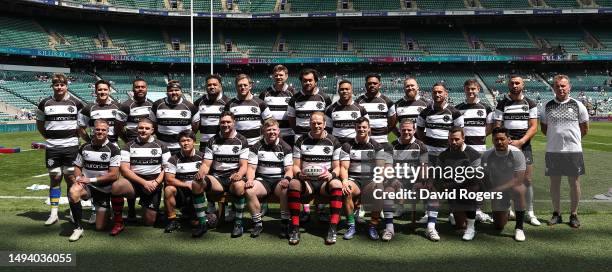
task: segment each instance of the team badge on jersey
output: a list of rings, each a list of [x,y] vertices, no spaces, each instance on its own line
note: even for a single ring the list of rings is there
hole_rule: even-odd
[[[285,99],[285,103],[290,103],[288,102],[292,99],[289,97],[288,97],[286,98]]]
[[[358,118],[358,114],[356,112],[352,112],[351,115],[351,117],[355,119]]]
[[[196,164],[196,168],[199,169],[200,168],[202,163],[201,162],[197,162]]]
[[[68,111],[71,113],[75,111],[75,108],[71,106],[69,108],[68,106]]]
[[[443,119],[445,122],[449,122],[451,119],[452,118],[448,115],[444,115]]]
[[[156,149],[152,149],[151,152],[152,155],[157,155],[157,153],[158,153]]]
[[[232,149],[233,152],[235,153],[239,153],[239,149],[240,150],[238,146],[234,146]]]
[[[53,166],[55,162],[53,159],[48,159],[47,163],[49,166]]]
[[[478,110],[477,113],[478,116],[482,117],[484,115],[484,111],[482,110]]]
[[[529,109],[530,108],[526,105],[522,107],[523,112],[524,111],[528,111]]]
[[[385,111],[386,110],[386,106],[384,104],[380,104],[379,103],[378,108],[380,111]]]
[[[327,154],[329,154],[331,151],[332,150],[328,147],[324,147],[323,151]]]
[[[190,114],[186,111],[181,111],[180,115],[183,117],[189,116],[187,115]]]
[[[251,112],[253,113],[257,113],[257,108],[255,107],[251,107]]]
[[[107,160],[108,158],[108,154],[104,153],[102,154],[101,154],[100,158],[103,160]]]
[[[317,106],[318,109],[323,109],[324,108],[324,104],[322,102],[318,102],[316,106]]]
[[[284,158],[284,154],[280,153],[277,153],[277,157],[280,161],[281,160]]]

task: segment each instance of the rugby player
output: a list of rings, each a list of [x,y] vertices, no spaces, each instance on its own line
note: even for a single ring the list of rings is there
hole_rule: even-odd
[[[138,135],[137,139],[126,144],[121,151],[121,162],[120,169],[122,178],[113,183],[111,189],[112,197],[111,201],[114,215],[114,225],[110,233],[113,237],[117,235],[124,229],[122,213],[124,201],[124,197],[133,198],[140,197],[139,205],[146,208],[143,218],[145,225],[154,225],[161,200],[162,188],[162,184],[164,176],[164,167],[166,166],[171,155],[167,147],[160,141],[153,137],[155,131],[153,122],[147,118],[141,118],[138,124]]]
[[[84,232],[81,222],[82,212],[81,199],[86,200],[91,199],[97,209],[96,230],[103,230],[106,226],[107,215],[106,211],[110,208],[111,192],[112,183],[116,181],[119,177],[119,167],[121,159],[121,152],[119,148],[108,140],[109,124],[105,119],[97,119],[94,123],[94,127],[91,142],[83,144],[79,149],[76,160],[74,162],[75,168],[74,172],[75,182],[71,187],[69,193],[69,203],[73,218],[74,230],[68,241],[78,241]]]
[[[283,140],[292,147],[295,140],[293,129],[289,124],[288,109],[289,102],[295,93],[294,87],[287,84],[288,76],[288,69],[282,65],[275,65],[272,71],[273,84],[259,94],[259,98],[265,102],[268,106],[271,114],[274,119],[278,121],[280,128],[280,133]]]
[[[326,109],[325,113],[326,115],[326,124],[331,127],[332,136],[336,137],[341,144],[352,141],[355,137],[356,133],[355,129],[356,121],[359,117],[368,117],[368,115],[364,108],[353,101],[353,90],[352,83],[347,80],[341,80],[338,85],[338,90],[339,100]]]
[[[247,181],[245,185],[248,208],[252,216],[254,227],[250,237],[254,238],[259,236],[263,229],[262,216],[260,201],[270,196],[274,196],[279,199],[281,212],[281,237],[286,238],[289,220],[289,211],[287,205],[287,190],[289,182],[293,179],[293,156],[291,147],[281,138],[281,134],[278,122],[273,118],[265,121],[262,128],[263,138],[250,148],[248,164],[249,164],[246,174]]]
[[[538,114],[537,104],[532,100],[524,96],[524,82],[521,76],[517,75],[510,75],[508,84],[509,90],[508,94],[503,100],[498,103],[494,114],[494,118],[496,122],[495,126],[500,127],[502,126],[508,129],[511,139],[510,144],[522,150],[524,154],[526,162],[526,169],[524,177],[524,181],[526,186],[526,197],[528,213],[528,222],[532,225],[537,226],[542,225],[534,213],[533,202],[533,189],[532,185],[533,157],[531,144],[531,140],[537,132]]]
[[[550,177],[550,192],[553,205],[553,215],[547,224],[552,225],[563,223],[560,208],[560,185],[562,176],[567,176],[570,187],[570,197],[571,201],[569,225],[574,228],[578,228],[581,224],[577,216],[578,205],[581,193],[580,182],[580,176],[585,174],[585,170],[582,149],[581,140],[589,131],[589,116],[585,106],[580,102],[570,97],[571,87],[569,79],[566,75],[556,75],[553,80],[553,89],[556,97],[545,105],[541,120],[542,133],[547,136],[546,161],[546,175]]]
[[[51,79],[51,87],[53,91],[53,95],[43,99],[39,103],[37,107],[37,119],[36,123],[38,132],[42,135],[45,140],[45,161],[50,179],[50,186],[49,195],[51,206],[51,211],[49,217],[45,222],[45,226],[49,226],[55,224],[58,220],[58,214],[59,200],[61,196],[61,182],[63,177],[69,187],[73,182],[72,174],[74,169],[73,164],[79,149],[79,139],[78,112],[83,108],[83,104],[68,92],[68,80],[66,76],[62,74],[54,74]]]
[[[394,105],[394,109],[396,116],[398,127],[394,129],[394,133],[399,137],[400,133],[398,129],[399,127],[405,119],[410,119],[414,123],[416,123],[416,120],[419,114],[423,109],[427,107],[428,103],[423,99],[419,96],[420,90],[418,83],[415,78],[409,77],[404,80],[403,84],[404,88],[405,96],[398,100]]]

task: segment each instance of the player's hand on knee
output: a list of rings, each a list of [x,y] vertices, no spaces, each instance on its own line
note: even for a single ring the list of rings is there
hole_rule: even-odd
[[[249,180],[245,183],[245,187],[246,189],[254,187],[254,180]]]
[[[282,190],[283,189],[284,189],[288,188],[289,184],[289,181],[286,179],[282,179],[279,183],[279,184]]]

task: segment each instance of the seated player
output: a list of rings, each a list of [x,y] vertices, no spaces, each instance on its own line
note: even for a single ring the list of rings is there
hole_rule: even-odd
[[[502,192],[502,199],[493,199],[492,204],[494,224],[495,228],[501,231],[505,226],[508,220],[509,215],[508,210],[510,207],[510,200],[514,201],[516,217],[515,233],[514,240],[521,242],[526,240],[523,228],[526,203],[525,195],[526,189],[524,182],[524,178],[526,166],[526,161],[525,157],[520,149],[509,144],[511,139],[507,128],[493,128],[492,135],[494,147],[486,151],[483,155],[481,161],[485,171],[486,182],[489,187],[491,192]]]
[[[165,178],[164,201],[168,223],[163,232],[170,233],[180,228],[180,224],[176,219],[176,213],[175,209],[182,208],[182,216],[191,219],[198,218],[198,223],[204,225],[206,224],[205,212],[203,208],[204,202],[204,194],[192,195],[192,186],[194,178],[200,167],[204,157],[202,153],[194,148],[194,144],[196,140],[195,135],[192,131],[187,130],[179,133],[178,137],[181,151],[169,159],[168,164],[165,169]]]
[[[245,202],[245,184],[244,179],[248,165],[248,143],[246,138],[235,131],[235,119],[233,113],[226,111],[220,115],[220,132],[209,140],[205,149],[203,162],[195,178],[195,182],[192,186],[192,193],[198,195],[206,191],[208,199],[214,199],[225,192],[231,194],[235,210],[234,227],[230,237],[234,238],[242,236],[243,232],[243,226],[242,221]],[[205,214],[199,214],[198,217],[203,216]],[[199,228],[205,228],[201,224]]]
[[[153,137],[154,129],[154,124],[150,119],[144,118],[138,122],[138,138],[126,144],[121,151],[121,161],[120,170],[123,177],[112,184],[112,203],[115,223],[110,233],[113,237],[117,235],[124,229],[122,213],[124,202],[124,197],[132,199],[140,196],[139,204],[143,207],[146,207],[143,218],[146,225],[154,225],[161,200],[162,188],[162,184],[164,176],[163,168],[167,165],[170,153],[167,147],[158,140]]]
[[[289,212],[287,206],[287,191],[288,185],[293,176],[293,157],[291,147],[281,138],[279,124],[275,119],[269,119],[264,122],[262,128],[263,138],[256,143],[250,148],[249,159],[249,164],[246,175],[247,179],[246,185],[246,195],[248,208],[251,213],[254,226],[251,236],[254,238],[260,235],[263,229],[262,217],[260,201],[265,199],[269,196],[275,196],[279,199],[281,208],[281,237],[287,237],[287,228],[289,220]]]
[[[340,177],[342,181],[342,190],[345,197],[344,202],[344,209],[346,213],[348,224],[348,228],[342,239],[348,240],[352,239],[356,233],[355,219],[354,212],[355,203],[360,197],[362,193],[367,196],[372,194],[376,184],[372,183],[374,166],[381,167],[385,167],[385,154],[383,146],[369,137],[370,129],[369,119],[363,116],[355,119],[355,138],[343,144],[340,153]]]
[[[289,236],[289,244],[294,245],[298,244],[300,240],[299,227],[299,214],[303,197],[306,203],[310,201],[314,196],[329,198],[330,210],[330,217],[329,228],[325,242],[332,245],[336,242],[337,234],[336,228],[340,218],[340,213],[342,206],[342,184],[338,177],[340,169],[339,156],[341,146],[337,139],[325,131],[326,124],[323,112],[313,112],[310,117],[310,132],[303,135],[296,141],[293,152],[293,161],[294,178],[289,185],[289,189],[287,194],[289,207],[291,215],[291,228]]]
[[[110,194],[112,183],[118,179],[119,175],[119,166],[121,157],[119,148],[110,142],[108,138],[109,125],[108,122],[102,119],[94,121],[93,136],[90,143],[83,144],[80,148],[75,161],[75,171],[74,169],[75,183],[70,187],[69,196],[69,203],[73,218],[74,230],[68,241],[77,241],[82,236],[84,231],[81,224],[82,212],[81,199],[87,200],[92,199],[98,215],[95,222],[96,226],[96,230],[104,230],[106,223],[106,211],[110,206]]]

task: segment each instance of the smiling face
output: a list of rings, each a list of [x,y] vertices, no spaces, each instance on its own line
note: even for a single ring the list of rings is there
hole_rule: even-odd
[[[170,102],[175,104],[179,102],[182,96],[182,91],[180,88],[176,87],[172,87],[168,89],[167,90],[167,97]]]
[[[339,99],[343,104],[347,104],[348,102],[352,100],[353,93],[352,86],[351,84],[347,83],[343,83],[339,85],[338,89]]]
[[[311,132],[313,136],[321,136],[325,130],[326,123],[322,114],[312,114],[310,118],[310,124]]]
[[[234,131],[235,124],[234,119],[230,116],[223,116],[220,120],[219,122],[220,130],[223,135],[228,136]]]
[[[413,136],[415,133],[414,123],[410,122],[406,122],[402,123],[399,130],[400,130],[400,138],[403,143],[408,143],[412,140]]]
[[[356,134],[356,138],[359,139],[365,139],[369,134],[371,129],[369,123],[365,121],[358,123],[355,126]]]
[[[561,78],[554,81],[553,87],[556,99],[559,101],[565,101],[569,96],[571,90],[571,86],[569,82],[566,78]]]
[[[151,122],[142,121],[138,123],[138,128],[137,126],[138,134],[139,138],[144,141],[148,141],[151,136],[154,132],[154,129],[153,124],[149,123]]]
[[[263,132],[264,136],[265,139],[267,143],[274,143],[279,137],[280,132],[280,128],[276,125],[271,125],[266,127],[265,127]]]
[[[109,97],[110,89],[108,85],[104,83],[101,83],[97,85],[95,92],[96,97],[99,103],[100,102],[106,102]]]
[[[93,132],[93,137],[97,143],[102,143],[106,140],[108,135],[109,127],[108,123],[104,122],[95,122]]]
[[[288,78],[288,74],[283,71],[284,70],[280,70],[273,73],[274,84],[278,86],[280,86],[284,85]]]
[[[464,90],[465,96],[467,101],[473,101],[478,98],[478,93],[479,95],[480,90],[479,86],[476,84],[469,84],[471,85],[464,86]]]
[[[438,105],[442,105],[446,100],[448,96],[448,93],[446,89],[442,86],[435,86],[432,91],[432,97],[434,102]]]
[[[416,95],[417,96],[419,91],[419,87],[417,81],[414,79],[406,79],[404,82],[404,88],[405,94],[409,101],[412,101],[416,99]]]
[[[57,82],[51,85],[54,93],[54,96],[63,97],[67,92],[68,86],[64,83]]]
[[[449,142],[450,149],[454,151],[460,151],[464,143],[464,137],[461,132],[457,131],[456,132],[449,134],[448,140]]]
[[[180,147],[184,154],[191,154],[192,151],[194,147],[194,143],[195,143],[193,139],[189,137],[181,137],[179,140]]]
[[[133,83],[133,95],[136,100],[142,100],[146,99],[146,97],[148,89],[147,84],[146,82],[142,80],[138,80]]]
[[[239,80],[236,83],[237,96],[240,98],[244,99],[245,98],[250,94],[252,85],[250,83],[248,78],[243,78]]]
[[[495,133],[497,134],[493,134],[493,143],[497,151],[504,151],[504,152],[508,150],[508,146],[510,141],[510,138],[504,133]]]

